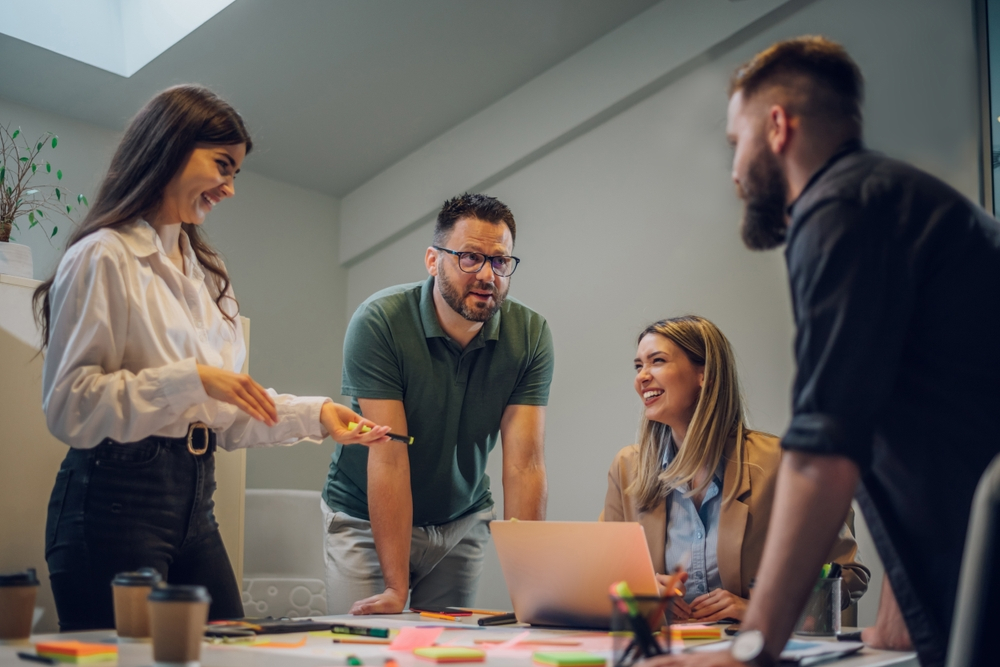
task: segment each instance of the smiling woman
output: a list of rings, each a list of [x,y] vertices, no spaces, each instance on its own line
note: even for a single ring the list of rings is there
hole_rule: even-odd
[[[675,600],[675,618],[713,621],[728,618],[742,619],[753,579],[761,559],[773,498],[780,451],[776,437],[750,430],[745,423],[735,357],[729,341],[713,323],[701,317],[689,316],[658,321],[639,334],[634,389],[644,404],[638,443],[622,449],[611,466],[602,521],[638,521],[643,525],[659,583],[670,591],[681,581],[680,594]],[[843,571],[842,596],[845,605],[860,598],[868,586],[869,571],[855,559],[857,544],[845,525],[829,559],[840,563]]]
[[[57,475],[49,506],[45,551],[62,631],[114,627],[110,581],[116,574],[152,566],[171,584],[205,585],[212,599],[210,618],[242,617],[240,592],[213,514],[214,449],[293,444],[302,440],[319,442],[330,434],[343,443],[384,443],[386,430],[327,398],[280,395],[238,372],[247,356],[237,302],[222,258],[202,239],[199,229],[214,206],[235,194],[234,179],[253,144],[241,118],[231,106],[203,87],[178,85],[155,96],[129,124],[87,217],[70,240],[54,277],[42,284],[34,294],[47,351],[43,369],[43,407],[50,432],[71,447]]]

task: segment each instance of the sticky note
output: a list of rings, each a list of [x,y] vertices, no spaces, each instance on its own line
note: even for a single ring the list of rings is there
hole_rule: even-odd
[[[719,626],[712,626],[700,624],[678,624],[670,626],[671,636],[672,639],[688,640],[697,640],[720,639],[722,636],[722,628]]]
[[[438,627],[403,627],[388,648],[394,650],[410,651],[419,648],[434,646],[438,638],[444,630],[444,628]]]
[[[550,651],[546,652],[535,652],[533,655],[534,662],[544,665],[551,665],[559,667],[603,667],[606,663],[605,658],[592,653],[581,651]]]
[[[414,650],[414,654],[418,657],[438,663],[481,662],[485,661],[485,653],[483,650],[466,647],[425,647]]]
[[[36,650],[39,655],[62,662],[78,664],[85,664],[101,662],[112,662],[117,660],[118,654],[116,645],[91,643],[76,641],[52,641],[36,643]]]

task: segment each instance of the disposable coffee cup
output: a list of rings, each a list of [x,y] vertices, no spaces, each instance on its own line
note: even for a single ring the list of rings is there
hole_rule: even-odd
[[[795,630],[797,634],[820,636],[832,636],[841,631],[841,587],[842,579],[839,577],[819,579],[812,592]]]
[[[35,569],[31,568],[23,572],[0,575],[0,644],[26,644],[30,636],[37,590],[39,583]]]
[[[148,597],[150,615],[153,656],[156,667],[199,667],[201,646],[211,600],[206,588],[202,586],[172,586],[168,585],[152,589]]]
[[[154,568],[143,568],[137,571],[119,573],[112,581],[115,625],[120,642],[148,642],[150,638],[149,596],[153,588],[161,583],[162,577]]]

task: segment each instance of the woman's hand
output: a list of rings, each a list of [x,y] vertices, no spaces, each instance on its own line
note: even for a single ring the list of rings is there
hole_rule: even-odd
[[[697,598],[691,603],[691,615],[694,619],[705,622],[712,622],[727,618],[732,618],[742,621],[746,611],[748,601],[722,588],[718,588]]]
[[[249,376],[210,366],[197,364],[199,377],[208,396],[214,399],[237,406],[252,417],[270,426],[277,424],[278,416],[274,401],[264,388]]]
[[[660,596],[673,596],[673,615],[674,620],[687,620],[691,615],[691,609],[684,599],[686,591],[686,582],[688,577],[688,573],[679,568],[671,575],[655,574]]]
[[[389,431],[389,426],[378,426],[374,422],[365,419],[347,407],[334,402],[327,402],[322,406],[320,418],[321,423],[333,439],[342,444],[355,444],[370,445],[376,443],[386,442],[390,439],[386,435]],[[348,428],[348,422],[355,422],[356,426],[352,429]],[[362,433],[363,426],[371,427],[370,431]]]

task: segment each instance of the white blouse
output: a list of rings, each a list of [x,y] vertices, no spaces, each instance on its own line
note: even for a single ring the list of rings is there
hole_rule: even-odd
[[[216,432],[218,445],[228,450],[257,446],[293,444],[304,439],[320,443],[328,434],[319,422],[320,408],[329,398],[279,395],[268,389],[277,404],[278,423],[270,428],[233,405],[210,398],[203,387],[195,364],[202,364],[239,372],[247,353],[239,317],[233,323],[223,316],[214,299],[220,293],[213,274],[205,275],[183,230],[179,238],[186,271],[182,273],[168,258],[154,229],[142,219],[117,230],[103,228],[70,247],[60,262],[50,294],[50,332],[43,370],[43,406],[50,432],[73,448],[93,448],[107,437],[124,444],[152,436],[183,437],[192,422],[203,422]],[[235,316],[236,303],[227,297],[220,304]]]

